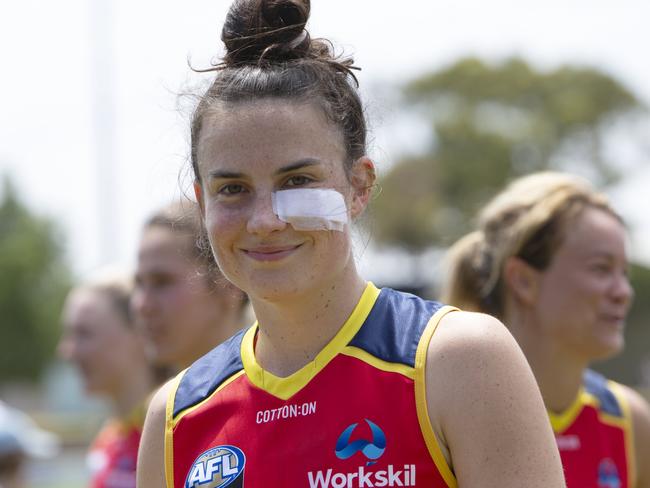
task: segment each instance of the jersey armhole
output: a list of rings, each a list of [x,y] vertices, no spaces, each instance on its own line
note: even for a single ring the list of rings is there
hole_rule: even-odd
[[[172,381],[168,395],[166,404],[165,419],[164,452],[164,467],[166,483],[166,488],[174,488],[174,476],[173,463],[174,459],[173,454],[173,433],[174,425],[173,416],[176,393],[180,384],[182,378],[187,370],[184,370],[175,377]]]
[[[621,386],[614,381],[608,380],[607,383],[609,388],[618,402],[623,415],[623,423],[625,450],[628,474],[628,488],[634,488],[636,485],[637,478],[636,463],[636,454],[634,446],[634,433],[631,409],[626,395]]]
[[[449,488],[457,488],[457,481],[443,454],[429,418],[426,396],[426,361],[427,353],[431,339],[441,320],[448,313],[459,309],[449,306],[445,306],[440,309],[431,317],[424,330],[420,338],[416,352],[415,363],[415,395],[417,414],[420,427],[422,433],[429,452],[439,472]]]

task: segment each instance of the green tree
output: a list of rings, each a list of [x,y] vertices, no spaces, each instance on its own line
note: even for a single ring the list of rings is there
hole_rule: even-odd
[[[379,242],[403,247],[412,252],[418,252],[433,245],[448,245],[466,231],[480,206],[510,179],[534,171],[553,169],[577,171],[590,177],[598,185],[603,186],[618,181],[617,165],[607,159],[604,143],[613,123],[633,117],[645,110],[639,100],[615,79],[594,69],[566,66],[547,72],[537,71],[521,59],[512,59],[498,65],[489,65],[474,57],[461,60],[441,71],[423,76],[406,85],[404,94],[409,106],[428,120],[431,128],[431,144],[426,154],[399,161],[381,180],[382,193],[375,204],[376,218],[375,236]]]
[[[51,220],[32,214],[20,200],[14,187],[6,177],[0,195],[0,315],[2,324],[0,328],[0,382],[11,380],[36,380],[43,368],[52,359],[59,332],[59,319],[62,302],[71,282],[68,268],[63,258],[61,235]]]

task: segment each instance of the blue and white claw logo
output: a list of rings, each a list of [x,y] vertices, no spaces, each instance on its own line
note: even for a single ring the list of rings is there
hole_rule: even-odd
[[[223,488],[227,487],[238,488],[243,487],[245,460],[245,455],[239,448],[229,445],[225,445],[212,448],[202,453],[194,462],[189,472],[185,483],[184,488]]]
[[[347,459],[358,452],[362,452],[364,456],[370,460],[368,464],[373,464],[377,459],[383,455],[386,447],[386,440],[385,435],[381,428],[368,419],[364,419],[370,428],[372,435],[372,440],[360,439],[350,442],[351,436],[359,423],[352,424],[345,429],[339,437],[336,444],[335,451],[336,456],[340,459]]]
[[[616,465],[612,460],[607,458],[601,461],[598,468],[598,488],[620,488],[622,484]]]

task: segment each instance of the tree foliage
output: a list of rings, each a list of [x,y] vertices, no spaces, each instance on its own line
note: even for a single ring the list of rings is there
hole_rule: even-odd
[[[619,178],[616,165],[606,158],[603,143],[613,122],[644,110],[637,98],[613,78],[594,69],[566,66],[547,72],[537,71],[521,59],[511,59],[499,65],[489,65],[478,59],[467,57],[441,71],[421,77],[405,86],[404,95],[410,106],[429,121],[432,136],[429,151],[424,155],[399,161],[380,182],[383,193],[376,203],[377,220],[376,235],[379,242],[400,246],[416,253],[432,245],[448,245],[466,231],[472,217],[483,203],[510,179],[530,172],[548,169],[562,169],[580,172],[588,176],[598,185],[609,185]]]
[[[19,199],[15,189],[6,177],[0,196],[0,315],[2,324],[0,328],[0,382],[10,380],[32,380],[37,378],[44,366],[52,358],[59,331],[59,319],[62,302],[71,282],[70,274],[63,257],[61,235],[51,220],[32,214]]]

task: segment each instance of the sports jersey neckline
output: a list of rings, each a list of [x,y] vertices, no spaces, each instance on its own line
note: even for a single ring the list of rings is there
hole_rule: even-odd
[[[272,395],[283,400],[288,399],[303,388],[338,354],[345,348],[362,326],[378,298],[380,291],[372,282],[368,282],[364,291],[359,301],[346,321],[334,337],[318,354],[313,360],[291,375],[286,377],[279,377],[263,369],[256,360],[254,352],[254,344],[259,325],[257,321],[244,335],[241,345],[241,357],[245,372],[248,378],[254,385]]]
[[[582,384],[576,396],[570,405],[566,409],[561,412],[554,412],[549,409],[547,411],[553,430],[556,434],[560,434],[573,423],[585,405],[593,404],[591,396],[587,394]]]
[[[555,434],[561,434],[574,423],[585,407],[592,407],[601,410],[601,402],[596,394],[586,390],[588,389],[582,384],[572,404],[563,411],[558,413],[546,409],[553,429]],[[605,423],[625,428],[625,421],[618,417],[599,410],[598,417]],[[616,388],[612,382],[608,380],[608,384],[612,392],[622,409],[626,409],[624,398],[618,393]],[[626,417],[622,413],[621,417]]]

